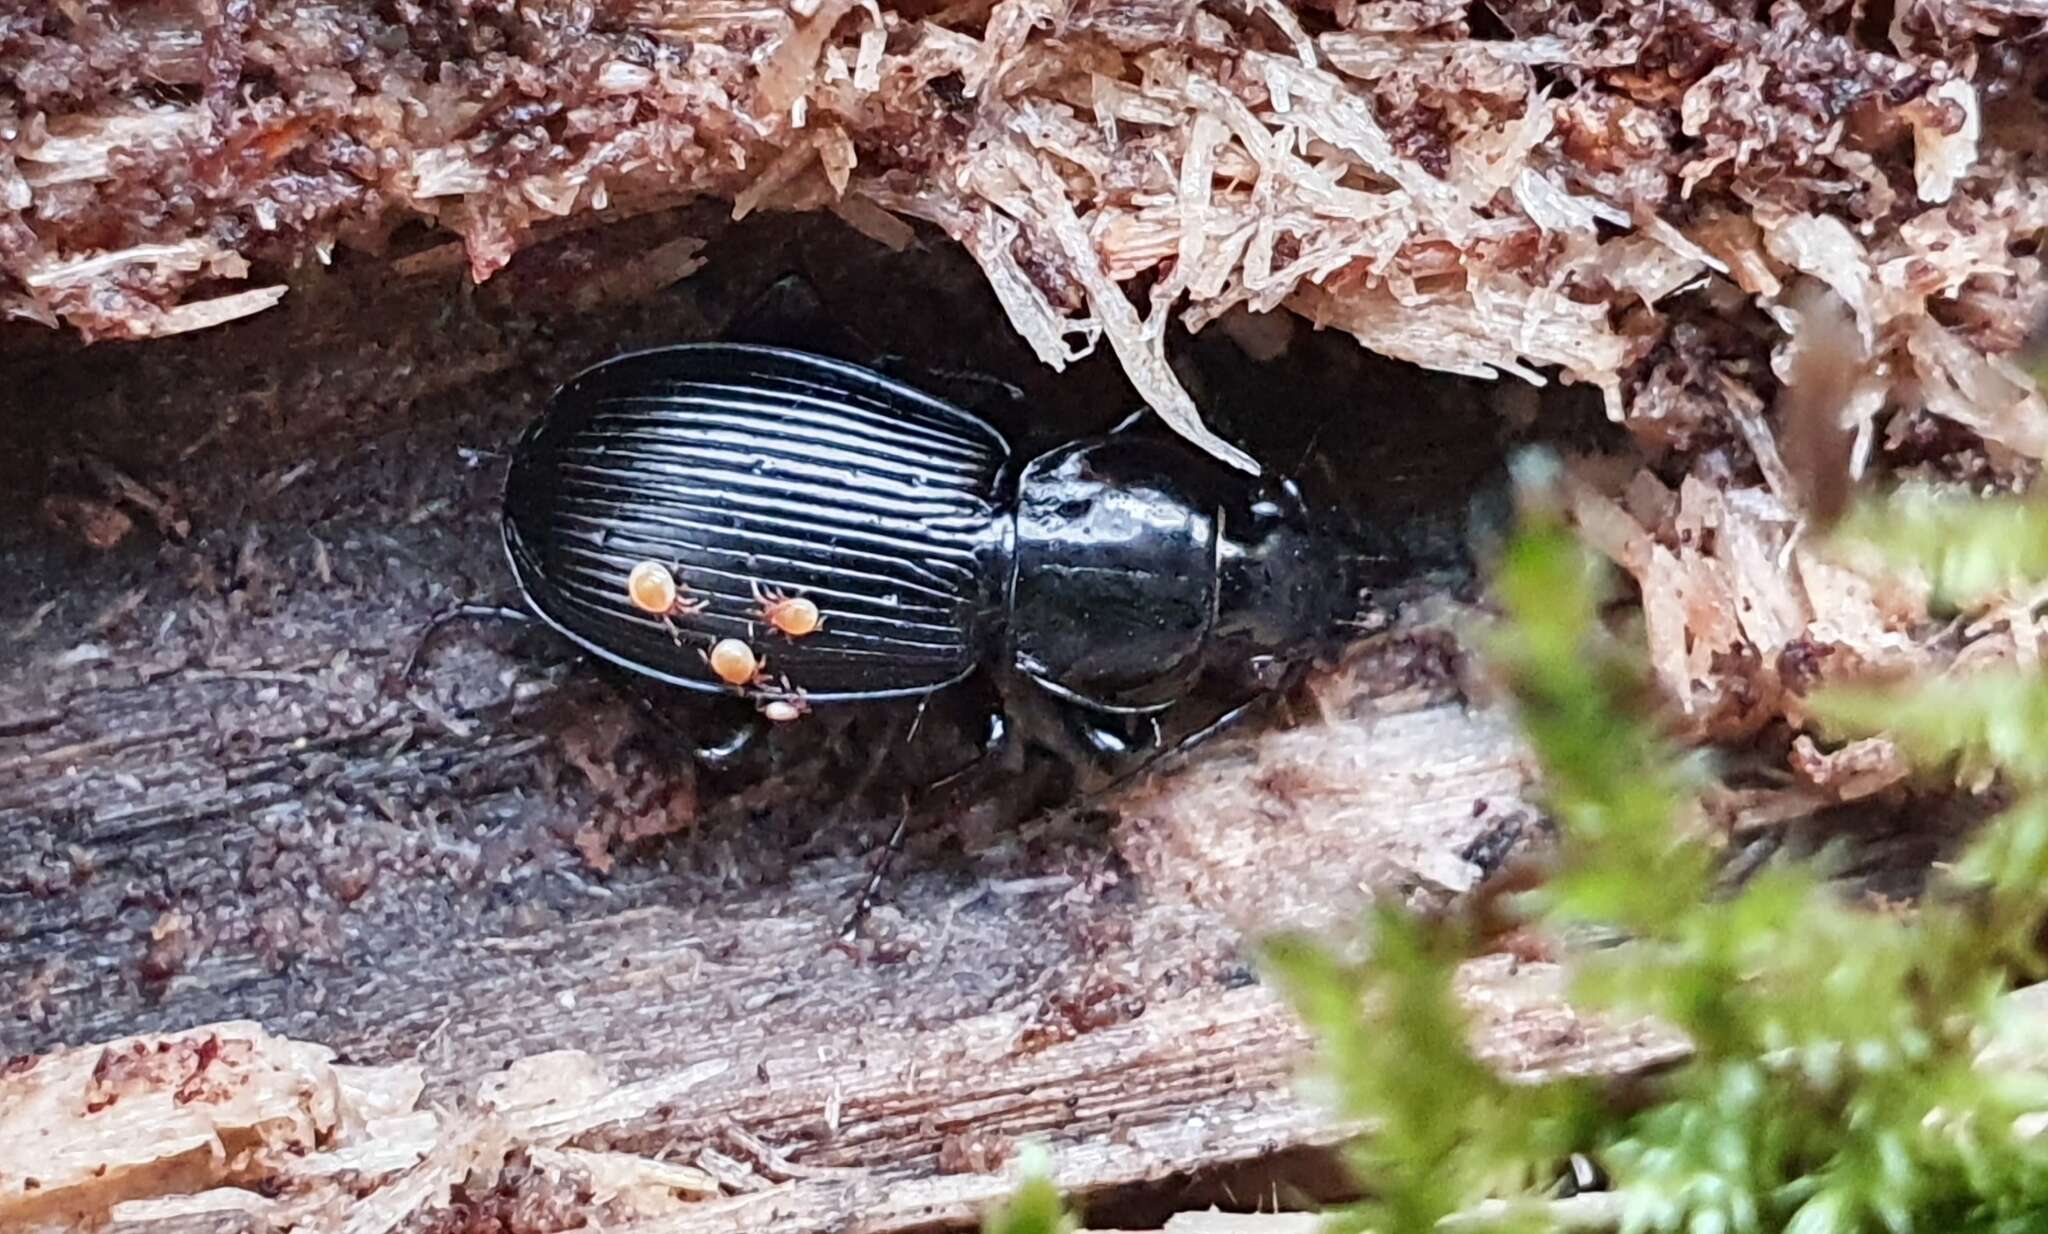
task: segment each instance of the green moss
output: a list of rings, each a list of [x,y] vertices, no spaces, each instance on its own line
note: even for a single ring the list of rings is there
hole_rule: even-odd
[[[2048,540],[2040,533],[2048,524],[2048,504],[2037,498],[1978,499],[1952,490],[1937,490],[1917,485],[1901,489],[1882,502],[1866,502],[1853,511],[1836,534],[1843,548],[1865,550],[1882,563],[1923,574],[1932,587],[1937,604],[1961,607],[2016,584],[2048,578]]]
[[[1946,885],[1910,920],[1845,905],[1812,867],[1785,865],[1717,895],[1712,854],[1687,826],[1701,781],[1699,770],[1646,719],[1646,673],[1597,621],[1607,577],[1556,519],[1534,515],[1501,557],[1497,590],[1505,615],[1489,644],[1545,772],[1546,800],[1563,836],[1553,875],[1522,906],[1543,925],[1600,924],[1632,940],[1575,964],[1573,995],[1586,1009],[1655,1016],[1686,1033],[1696,1052],[1624,1107],[1581,1084],[1501,1085],[1468,1052],[1467,1027],[1447,991],[1452,970],[1470,952],[1455,928],[1380,909],[1370,926],[1370,959],[1348,966],[1317,942],[1289,937],[1270,949],[1272,969],[1316,1031],[1342,1114],[1374,1124],[1354,1155],[1375,1198],[1345,1216],[1354,1227],[1409,1234],[1487,1198],[1533,1196],[1541,1165],[1572,1149],[1594,1151],[1613,1177],[1628,1228],[1701,1234],[2000,1229],[2048,1225],[2048,1153],[2014,1132],[2015,1118],[2048,1105],[2040,1077],[1975,1066],[2016,962],[2030,963],[2048,887],[2048,683],[2017,677],[1829,694],[1816,704],[1842,733],[1891,731],[1923,762],[2005,775],[2022,791],[2019,804],[1978,836]],[[1893,563],[1927,572],[1959,604],[2048,570],[2048,516],[2015,503],[1951,504],[1916,496],[1859,513],[1845,532]]]
[[[982,1225],[983,1234],[1071,1234],[1079,1227],[1076,1218],[1068,1211],[1050,1177],[1050,1164],[1042,1151],[1032,1147],[1023,1154],[1018,1168],[1023,1180],[1009,1198],[987,1214]]]

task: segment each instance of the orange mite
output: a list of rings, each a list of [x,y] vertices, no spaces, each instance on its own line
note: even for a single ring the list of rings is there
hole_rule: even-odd
[[[759,606],[759,614],[764,622],[788,636],[794,638],[803,637],[819,630],[823,626],[824,618],[817,605],[809,599],[801,596],[792,597],[772,588],[764,592],[757,580],[751,584],[753,595]]]
[[[757,657],[748,643],[736,638],[726,638],[717,642],[704,657],[714,674],[732,686],[745,686],[757,680],[766,664],[766,657]]]
[[[775,723],[790,723],[809,713],[810,707],[807,699],[802,691],[792,686],[784,676],[780,679],[781,691],[763,702],[759,709],[763,716]]]
[[[643,611],[664,618],[698,612],[704,607],[704,601],[688,598],[669,569],[660,563],[652,560],[637,564],[627,578],[627,592],[633,604]]]

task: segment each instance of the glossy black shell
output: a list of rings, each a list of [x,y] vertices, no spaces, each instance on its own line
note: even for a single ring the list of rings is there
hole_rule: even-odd
[[[1341,532],[1318,521],[1290,483],[1228,469],[1176,439],[1146,434],[1117,434],[1074,442],[1035,459],[1022,472],[1018,500],[1009,635],[1014,666],[1058,696],[1104,711],[1156,712],[1184,698],[1199,678],[1213,676],[1255,691],[1277,683],[1275,668],[1304,659],[1356,612],[1356,554]]]
[[[693,690],[732,692],[709,669],[702,652],[720,638],[741,637],[766,658],[765,679],[771,693],[786,680],[814,701],[918,695],[960,680],[984,660],[1001,626],[1011,521],[999,504],[1011,452],[997,432],[966,412],[871,371],[813,355],[765,347],[704,343],[615,357],[567,382],[516,446],[505,490],[504,543],[519,588],[541,619],[593,654],[638,673]],[[674,618],[674,629],[630,604],[625,580],[636,565],[649,559],[667,566],[704,611]],[[791,639],[763,622],[755,589],[810,597],[825,617],[820,631]]]
[[[1135,435],[1119,435],[1074,442],[1035,459],[1023,470],[1017,507],[1015,574],[1011,600],[1012,653],[1016,667],[1059,696],[1103,708],[1141,712],[1180,698],[1201,668],[1203,647],[1217,620],[1220,530],[1217,507],[1199,494],[1219,468],[1180,443]]]

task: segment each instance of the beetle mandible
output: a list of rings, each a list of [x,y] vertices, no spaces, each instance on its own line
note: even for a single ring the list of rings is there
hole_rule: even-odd
[[[821,355],[757,344],[703,342],[620,355],[570,378],[517,441],[506,477],[501,533],[515,583],[532,614],[592,655],[636,675],[689,690],[745,697],[782,722],[815,706],[929,695],[992,668],[1009,696],[1019,682],[1098,722],[1086,734],[1101,752],[1119,748],[1117,722],[1149,724],[1208,680],[1259,698],[1338,640],[1358,611],[1364,554],[1339,517],[1312,509],[1292,480],[1231,470],[1176,437],[1117,428],[1019,461],[1002,435],[972,413],[877,371]]]

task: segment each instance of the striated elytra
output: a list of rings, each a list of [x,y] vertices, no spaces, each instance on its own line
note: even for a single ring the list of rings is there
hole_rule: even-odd
[[[798,351],[741,344],[691,344],[620,356],[570,379],[516,444],[505,487],[503,540],[518,587],[535,615],[592,654],[635,673],[688,689],[813,704],[931,694],[986,666],[1094,712],[1147,715],[1167,708],[1212,674],[1256,692],[1330,642],[1357,612],[1360,556],[1338,520],[1311,512],[1292,482],[1233,471],[1171,436],[1121,430],[1064,445],[1020,464],[996,429],[962,409],[869,369]],[[730,665],[740,642],[766,666],[748,681]],[[671,582],[684,602],[658,612]]]

